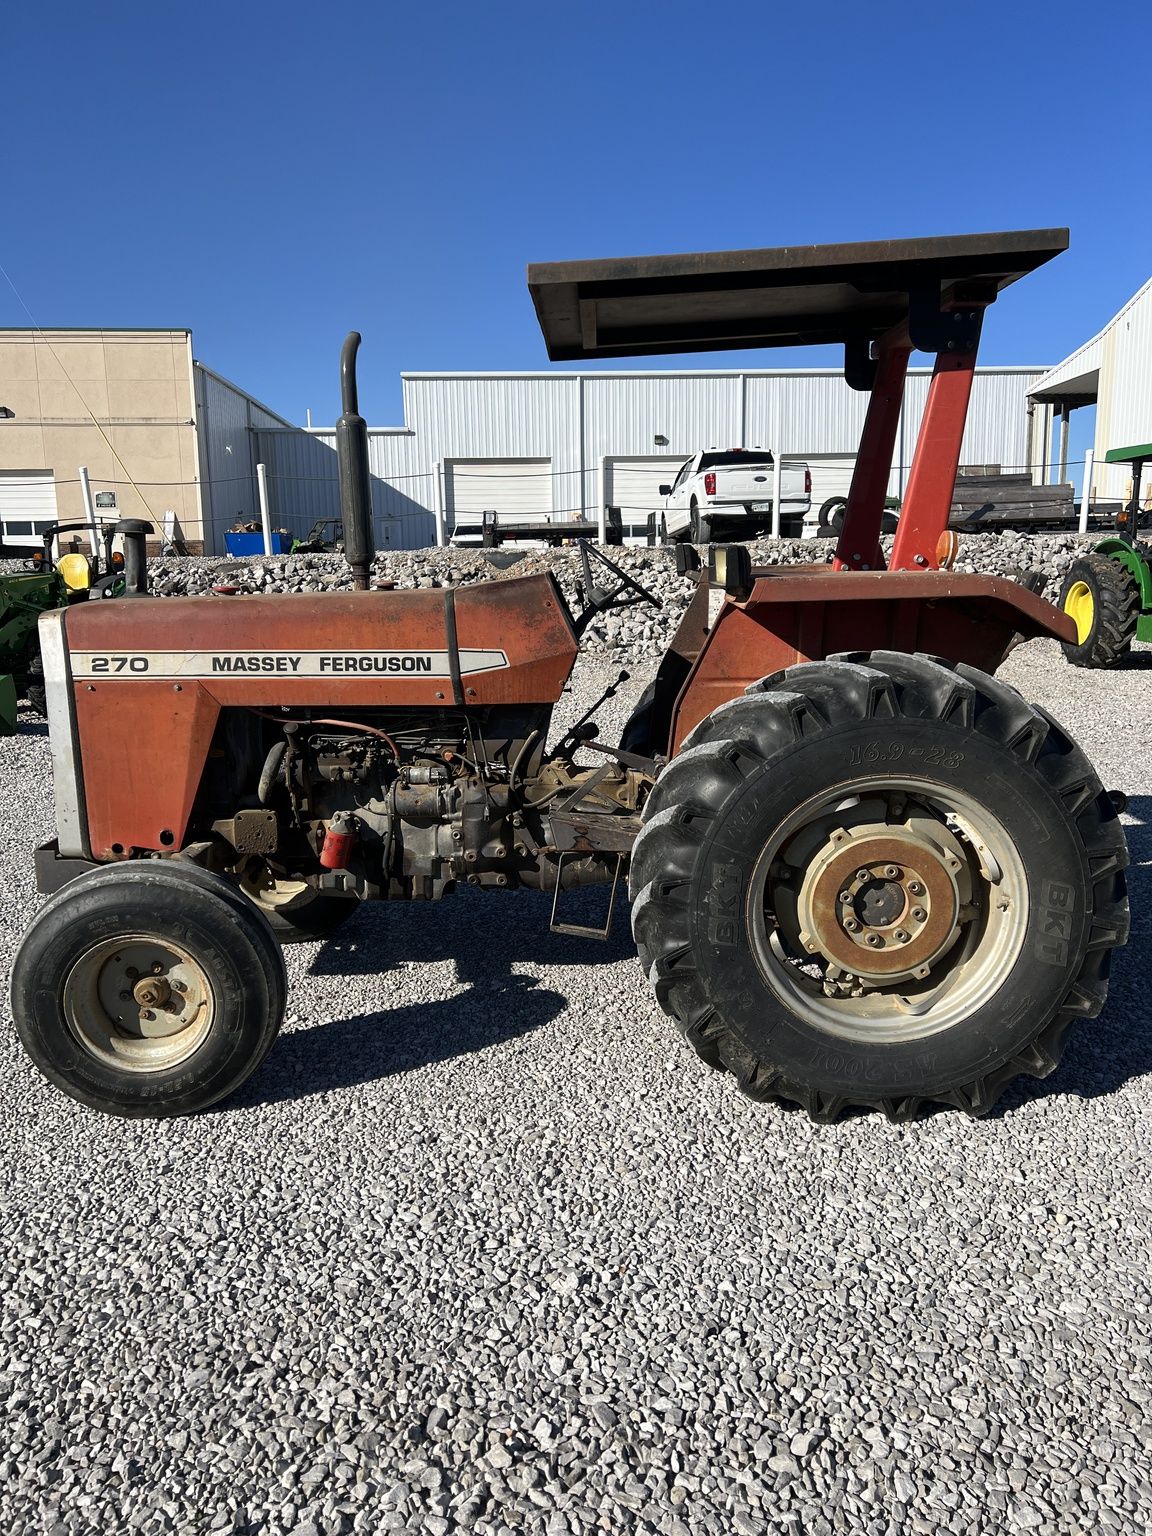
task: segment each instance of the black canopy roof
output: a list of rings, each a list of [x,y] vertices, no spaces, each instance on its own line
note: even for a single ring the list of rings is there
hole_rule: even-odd
[[[528,283],[551,360],[567,360],[876,340],[909,315],[910,295],[917,293],[932,302],[968,294],[987,301],[1004,287],[1068,248],[1067,229],[1045,229],[888,241],[537,264],[528,266]]]

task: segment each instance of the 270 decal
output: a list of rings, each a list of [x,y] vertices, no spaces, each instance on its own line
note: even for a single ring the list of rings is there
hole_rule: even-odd
[[[139,655],[122,655],[118,656],[91,656],[89,671],[93,674],[122,673],[126,671],[134,673],[144,673],[149,671],[149,660],[147,656]]]

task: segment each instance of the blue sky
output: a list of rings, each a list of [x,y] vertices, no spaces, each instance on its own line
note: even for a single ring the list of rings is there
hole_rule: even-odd
[[[775,5],[741,0],[459,4],[306,6],[294,3],[29,5],[13,0],[0,27],[5,89],[0,174],[0,258],[41,326],[191,325],[198,357],[295,421],[337,414],[336,353],[347,328],[363,331],[361,409],[377,425],[400,420],[400,369],[535,369],[547,363],[523,276],[528,261],[1069,224],[1071,251],[1009,293],[986,320],[984,361],[1054,362],[1092,334],[1152,272],[1151,213],[1143,196],[1152,137],[1146,92],[1131,89],[1129,52],[1150,35],[1146,5],[935,5],[920,3]],[[838,363],[831,352],[717,356],[720,366]],[[0,280],[0,325],[25,324],[24,310]]]

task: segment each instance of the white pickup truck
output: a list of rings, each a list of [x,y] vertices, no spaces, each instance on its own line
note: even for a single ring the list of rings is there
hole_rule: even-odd
[[[699,544],[723,537],[745,539],[771,528],[774,479],[774,457],[770,451],[757,449],[701,450],[685,463],[672,484],[658,487],[665,500],[659,527],[661,542],[689,540]],[[781,465],[781,533],[787,537],[800,537],[811,503],[811,472],[803,461],[784,461]]]

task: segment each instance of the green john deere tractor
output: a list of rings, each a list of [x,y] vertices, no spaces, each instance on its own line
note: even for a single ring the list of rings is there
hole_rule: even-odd
[[[1073,562],[1066,575],[1060,595],[1060,605],[1076,623],[1077,641],[1062,646],[1068,659],[1075,665],[1096,668],[1114,667],[1128,656],[1133,640],[1152,641],[1152,546],[1139,542],[1141,482],[1144,463],[1152,459],[1152,443],[1108,451],[1104,462],[1132,465],[1132,492],[1130,500],[1116,518],[1117,533],[1099,542],[1091,552]]]
[[[0,546],[0,559],[21,559],[27,564],[24,570],[0,574],[0,736],[16,733],[18,701],[22,698],[43,715],[45,704],[37,625],[41,613],[89,598],[118,597],[125,593],[124,558],[111,547],[118,531],[152,527],[129,519],[127,523],[97,525],[83,522],[53,524],[43,529],[43,549],[29,557],[26,550]],[[87,529],[92,535],[93,555],[70,551],[53,558],[53,546],[61,534]],[[97,546],[97,534],[103,545],[103,560]]]

